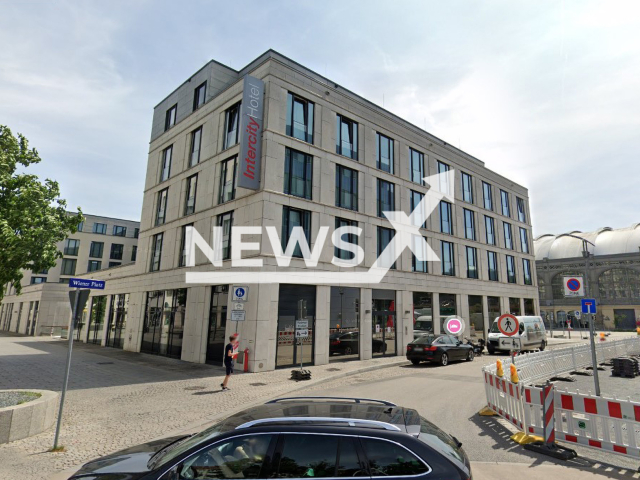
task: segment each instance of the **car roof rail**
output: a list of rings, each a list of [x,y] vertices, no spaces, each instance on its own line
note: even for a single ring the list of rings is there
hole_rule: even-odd
[[[391,431],[402,431],[398,426],[386,422],[371,420],[351,418],[329,417],[279,417],[277,418],[268,418],[253,420],[242,424],[236,427],[236,429],[242,429],[265,424],[286,423],[296,422],[305,423],[321,423],[342,424],[346,424],[351,427],[355,427],[360,425],[376,427]]]
[[[320,396],[299,396],[295,397],[290,397],[280,398],[268,401],[266,404],[270,404],[277,403],[284,401],[290,401],[307,399],[308,400],[333,400],[352,401],[356,403],[378,403],[383,405],[392,407],[396,407],[397,405],[391,402],[384,400],[364,398],[348,397]]]

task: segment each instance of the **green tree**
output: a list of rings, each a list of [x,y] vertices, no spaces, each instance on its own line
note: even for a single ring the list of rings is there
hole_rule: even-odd
[[[28,167],[41,161],[37,150],[29,148],[27,139],[19,133],[16,138],[8,127],[0,125],[0,301],[7,284],[13,285],[19,294],[22,270],[27,269],[37,272],[53,267],[62,254],[57,248],[56,244],[75,232],[79,223],[83,218],[81,210],[76,213],[66,212],[66,201],[59,198],[59,186],[57,182],[49,179],[41,182],[36,175],[22,172]]]

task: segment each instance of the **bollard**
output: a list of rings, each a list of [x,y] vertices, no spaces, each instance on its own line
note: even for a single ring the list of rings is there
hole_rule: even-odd
[[[502,377],[503,377],[504,374],[503,367],[501,360],[497,360],[496,363],[497,368],[496,373],[497,376]]]
[[[249,350],[247,347],[244,351],[244,363],[243,370],[244,372],[248,372],[249,351]]]
[[[604,332],[600,332],[599,337],[600,337],[600,341],[605,341],[606,339],[605,334]]]
[[[519,383],[519,379],[516,366],[513,364],[510,366],[511,382],[515,384]]]

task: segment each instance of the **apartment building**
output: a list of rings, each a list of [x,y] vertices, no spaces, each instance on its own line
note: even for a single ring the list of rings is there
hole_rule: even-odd
[[[303,364],[325,364],[332,361],[404,354],[406,344],[413,339],[414,326],[439,333],[447,316],[460,315],[468,325],[467,335],[485,336],[492,320],[501,313],[538,314],[538,300],[527,189],[487,168],[483,162],[271,49],[238,71],[211,60],[154,108],[136,264],[83,276],[107,281],[105,291],[94,291],[80,337],[85,341],[182,359],[189,362],[221,364],[225,338],[238,331],[242,350],[248,349],[248,370],[260,371]],[[274,227],[286,245],[294,226],[302,227],[313,250],[321,227],[357,226],[363,232],[349,240],[364,249],[364,262],[350,269],[333,265],[333,258],[350,259],[350,253],[324,242],[316,271],[320,273],[348,271],[362,273],[362,283],[296,284],[296,274],[310,271],[301,258],[293,258],[288,268],[279,266],[265,228]],[[428,190],[423,177],[453,171],[453,201],[442,201],[419,231],[442,261],[420,261],[406,248],[380,283],[369,283],[365,274],[393,238],[393,228],[382,212],[400,210],[410,214]],[[226,272],[233,279],[231,233],[236,226],[262,227],[262,234],[243,236],[243,242],[257,242],[257,248],[242,252],[242,259],[262,260],[262,268],[247,267],[241,281],[224,280],[200,284],[186,283],[186,272]],[[214,266],[197,249],[195,266],[187,267],[185,233],[192,225],[210,245],[214,225],[222,227],[222,266]],[[287,282],[251,283],[264,272],[287,273]],[[308,335],[298,346],[294,334],[295,320],[307,319]],[[232,299],[237,286],[243,286],[244,302]],[[246,123],[251,109],[259,127]]]
[[[140,223],[134,221],[84,214],[85,220],[78,225],[78,230],[56,246],[63,255],[52,269],[40,272],[24,271],[22,281],[22,294],[17,296],[14,287],[8,286],[0,308],[0,330],[11,331],[31,335],[49,334],[54,329],[66,328],[71,314],[68,297],[68,282],[70,278],[89,272],[118,267],[136,261]]]

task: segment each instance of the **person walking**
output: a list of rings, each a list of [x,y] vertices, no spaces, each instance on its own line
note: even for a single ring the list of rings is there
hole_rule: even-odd
[[[229,343],[226,345],[224,353],[224,364],[226,368],[226,375],[223,382],[220,385],[223,391],[226,390],[230,390],[227,386],[230,377],[233,372],[234,365],[234,361],[237,356],[238,352],[237,346],[238,340],[236,335],[229,336]]]

